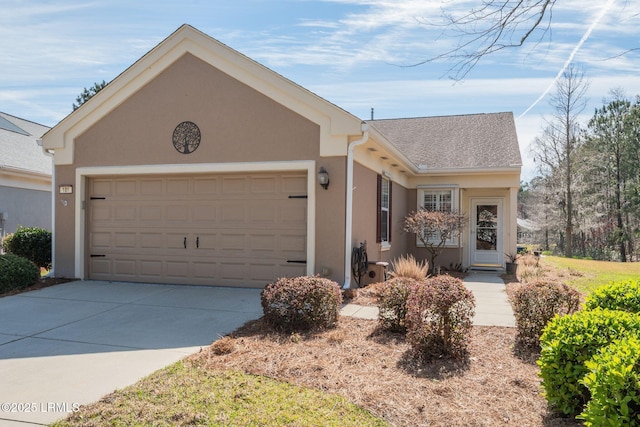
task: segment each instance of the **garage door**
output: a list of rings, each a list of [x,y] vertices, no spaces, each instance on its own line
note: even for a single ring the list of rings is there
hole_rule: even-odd
[[[89,179],[87,209],[88,249],[87,260],[90,279],[99,280],[262,287],[276,278],[303,275],[306,271],[306,198],[307,180],[306,173],[251,173],[215,175],[102,177]]]

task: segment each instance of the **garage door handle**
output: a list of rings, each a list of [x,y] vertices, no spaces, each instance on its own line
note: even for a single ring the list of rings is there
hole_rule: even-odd
[[[287,263],[294,263],[305,264],[308,262],[305,260],[287,260]]]
[[[185,250],[187,247],[187,237],[184,237],[183,243]]]
[[[196,247],[199,248],[199,235],[196,239]]]

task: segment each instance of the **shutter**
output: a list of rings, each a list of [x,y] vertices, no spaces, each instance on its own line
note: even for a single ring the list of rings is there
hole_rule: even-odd
[[[392,192],[393,184],[391,180],[389,180],[389,185],[388,204],[389,202],[388,211],[388,243],[391,243],[392,239],[392,230],[393,226],[392,219]]]
[[[377,191],[376,220],[376,243],[381,243],[381,205],[382,199],[381,201],[382,193],[382,176],[377,174]]]

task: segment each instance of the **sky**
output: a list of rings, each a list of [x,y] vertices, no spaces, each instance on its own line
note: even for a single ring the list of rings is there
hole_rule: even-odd
[[[461,14],[481,5],[483,0],[135,0],[0,0],[0,111],[52,127],[72,111],[72,104],[83,89],[103,80],[111,81],[185,22],[362,119],[370,120],[373,107],[375,119],[500,112],[513,111],[523,160],[522,181],[527,181],[537,175],[529,147],[553,114],[549,101],[557,77],[570,61],[583,70],[589,85],[586,97],[587,105],[580,119],[584,125],[615,89],[622,89],[629,98],[640,94],[640,49],[640,2],[633,0],[556,0],[550,24],[533,33],[525,45],[486,56],[461,79],[452,78],[455,61],[444,59],[418,64],[453,49],[463,38],[444,24],[443,13]]]

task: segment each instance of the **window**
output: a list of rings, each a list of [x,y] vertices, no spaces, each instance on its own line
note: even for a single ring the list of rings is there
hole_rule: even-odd
[[[435,191],[430,191],[424,190],[423,195],[423,202],[421,207],[427,210],[433,211],[437,211],[448,212],[452,211],[453,205],[453,190]]]
[[[433,211],[437,211],[450,212],[457,208],[456,193],[454,188],[423,188],[418,190],[418,208]],[[452,238],[447,241],[446,246],[457,246],[457,239]],[[439,235],[433,235],[428,241],[439,242]]]
[[[378,175],[377,188],[377,230],[376,241],[377,243],[388,244],[391,242],[391,210],[392,188],[391,181],[382,175]]]

